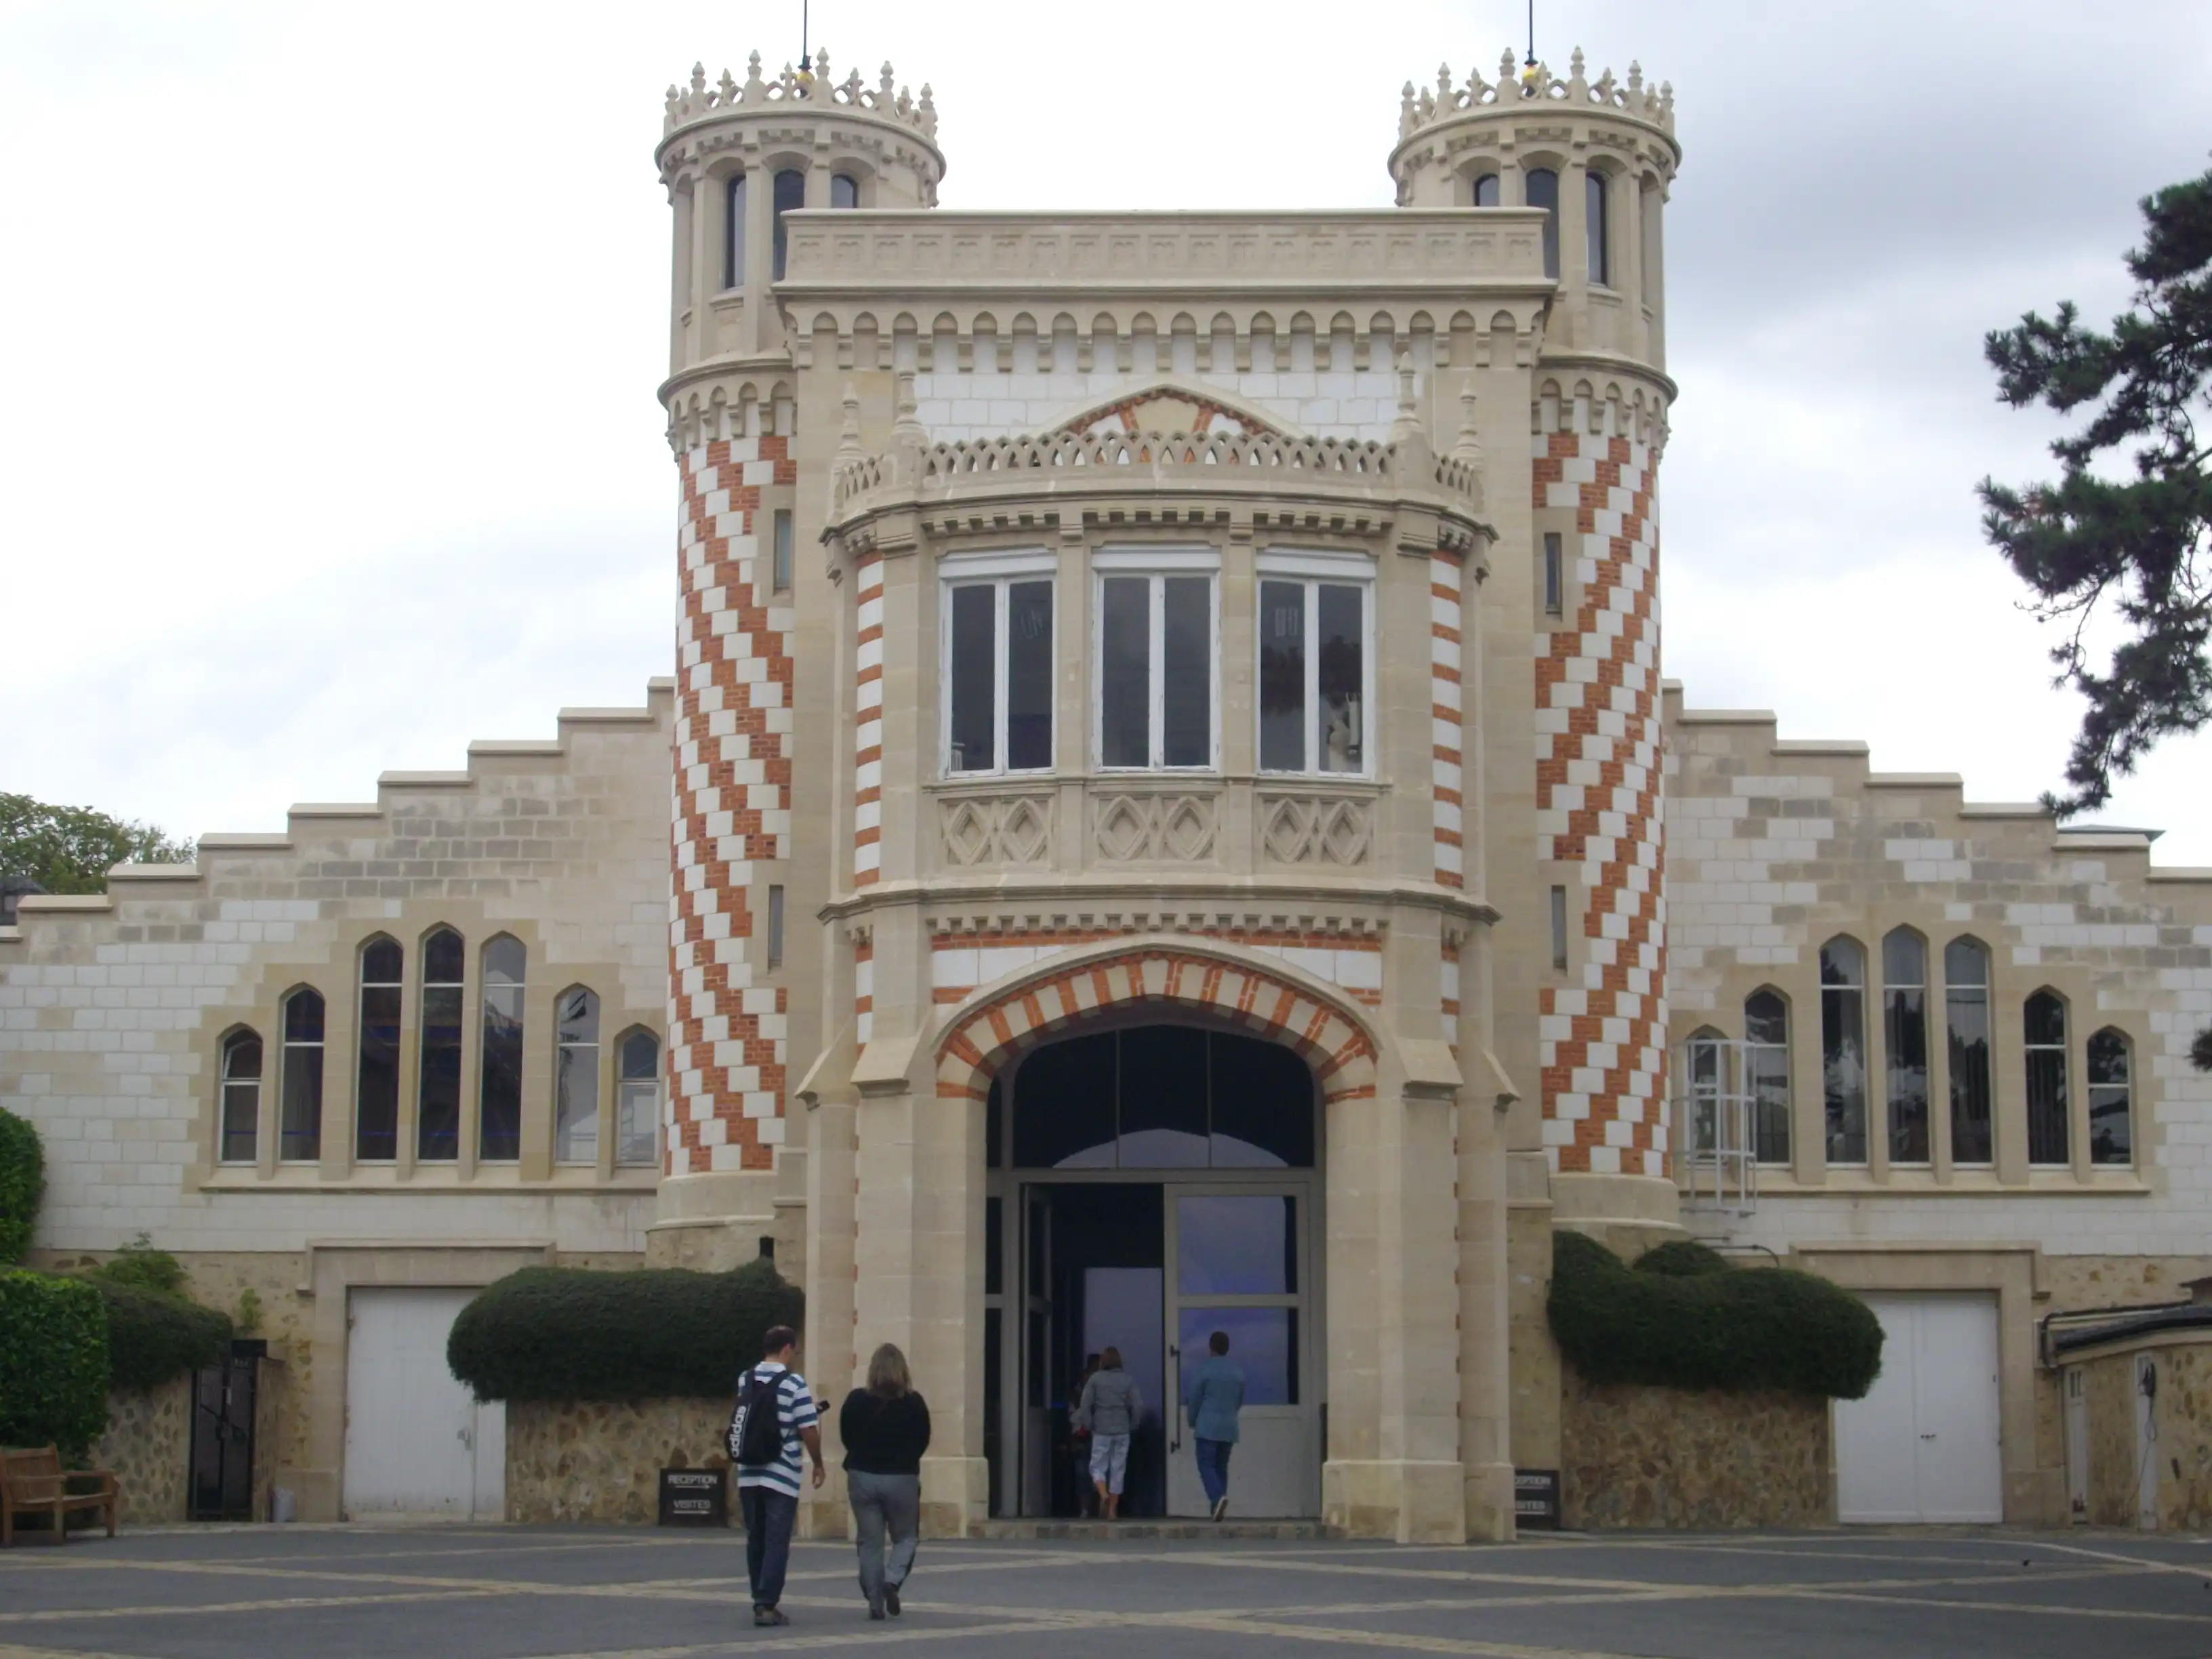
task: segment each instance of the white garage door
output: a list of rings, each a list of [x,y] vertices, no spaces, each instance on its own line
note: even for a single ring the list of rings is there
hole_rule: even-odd
[[[1836,1420],[1839,1516],[1846,1522],[1995,1522],[2002,1519],[2002,1447],[1999,1421],[1997,1305],[1994,1296],[1867,1296],[1886,1333],[1881,1374],[1864,1400],[1837,1402]]]
[[[504,1402],[476,1403],[470,1390],[451,1375],[445,1350],[458,1311],[477,1293],[470,1289],[354,1289],[349,1300],[346,1445],[343,1476],[344,1510],[348,1519],[503,1520],[505,1442]]]

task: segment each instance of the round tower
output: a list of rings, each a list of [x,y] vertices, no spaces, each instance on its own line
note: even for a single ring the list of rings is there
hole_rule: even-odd
[[[1590,82],[1578,47],[1563,80],[1541,64],[1517,71],[1510,50],[1504,53],[1496,84],[1471,71],[1466,86],[1455,85],[1449,67],[1440,66],[1434,88],[1403,88],[1400,137],[1389,161],[1401,207],[1525,206],[1546,210],[1545,268],[1560,284],[1547,348],[1620,354],[1664,371],[1662,210],[1681,156],[1675,139],[1672,85],[1648,88],[1636,63],[1620,82],[1609,70]]]
[[[769,81],[756,52],[742,82],[726,71],[715,84],[696,65],[686,87],[670,87],[656,161],[673,210],[670,376],[660,389],[682,483],[672,807],[668,1099],[665,1172],[649,1253],[654,1261],[720,1267],[755,1255],[768,1238],[794,1276],[804,1238],[787,1203],[803,1176],[781,1156],[791,1102],[790,1055],[818,1048],[813,998],[794,1012],[789,986],[811,983],[818,969],[818,929],[797,924],[818,902],[793,826],[796,680],[828,665],[804,665],[807,590],[819,574],[799,554],[818,527],[801,511],[795,381],[775,287],[786,273],[786,215],[796,210],[931,208],[945,167],[929,88],[917,99],[896,86],[888,64],[873,87],[855,74],[833,83],[828,53]]]
[[[1535,789],[1499,778],[1488,887],[1503,910],[1495,1012],[1500,1027],[1534,1028],[1534,1054],[1516,1045],[1515,1066],[1535,1065],[1540,1117],[1516,1132],[1516,1150],[1547,1161],[1556,1219],[1668,1231],[1678,1224],[1668,1121],[1656,470],[1674,388],[1664,374],[1663,207],[1680,160],[1670,86],[1647,87],[1639,67],[1589,80],[1578,49],[1564,79],[1540,64],[1518,72],[1508,51],[1495,83],[1440,70],[1434,88],[1403,91],[1400,139],[1389,159],[1401,206],[1540,209],[1544,273],[1558,284],[1527,384],[1532,424],[1526,541],[1516,556],[1513,520],[1502,513],[1493,615],[1536,618],[1525,665],[1518,647],[1496,653],[1495,720],[1530,707]]]

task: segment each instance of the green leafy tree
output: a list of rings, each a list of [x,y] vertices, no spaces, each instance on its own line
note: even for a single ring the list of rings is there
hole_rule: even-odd
[[[2015,408],[2040,404],[2063,415],[2087,410],[2086,424],[2051,446],[2062,470],[2058,481],[2014,487],[1982,481],[1984,532],[2032,591],[2034,612],[2066,628],[2052,653],[2059,684],[2079,690],[2087,703],[2065,768],[2066,793],[2045,797],[2061,817],[2106,804],[2115,775],[2126,775],[2160,738],[2197,732],[2212,720],[2212,432],[2200,432],[2198,421],[2212,411],[2212,170],[2142,200],[2146,236],[2125,260],[2136,285],[2133,306],[2104,332],[2081,325],[2075,305],[2064,301],[2050,320],[2031,311],[2014,327],[1987,335],[1984,353],[1998,376],[2001,398]],[[2123,635],[2101,668],[2086,640],[2091,622],[2109,607]],[[2212,1072],[2212,1027],[2197,1035],[2191,1055],[2197,1068]]]
[[[104,892],[108,869],[120,862],[176,863],[191,861],[197,852],[193,842],[172,838],[153,825],[116,818],[91,808],[54,806],[26,795],[0,792],[0,877],[27,877],[52,894],[90,894]]]
[[[2081,690],[2088,703],[2066,766],[2067,793],[2048,798],[2062,816],[2105,805],[2116,775],[2125,775],[2162,737],[2195,732],[2212,720],[2212,442],[2197,427],[2212,400],[2212,170],[2202,177],[2163,189],[2140,203],[2147,227],[2142,246],[2125,257],[2136,286],[2133,307],[2103,332],[2083,325],[2073,302],[2061,303],[2053,319],[2028,312],[2016,326],[1987,335],[1984,355],[1997,374],[2002,400],[2015,408],[2040,404],[2062,415],[2087,410],[2086,425],[2051,445],[2062,470],[2058,482],[2013,486],[1982,482],[1985,533],[2033,592],[2032,609],[2068,628],[2051,653],[2061,684]],[[2109,607],[2124,634],[2101,668],[2085,639],[2090,623]]]
[[[44,1188],[43,1152],[37,1132],[28,1121],[0,1107],[0,1268],[21,1261],[28,1249]]]

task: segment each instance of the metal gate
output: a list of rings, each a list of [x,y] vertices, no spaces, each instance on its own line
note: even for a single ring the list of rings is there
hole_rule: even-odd
[[[196,1520],[252,1521],[258,1364],[265,1351],[264,1342],[240,1340],[223,1360],[196,1372],[191,1443],[191,1516]]]

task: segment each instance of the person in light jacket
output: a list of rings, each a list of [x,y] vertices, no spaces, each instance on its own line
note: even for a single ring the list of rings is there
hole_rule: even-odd
[[[1184,1407],[1194,1436],[1197,1468],[1215,1522],[1222,1521],[1228,1510],[1228,1473],[1230,1455],[1238,1437],[1239,1415],[1246,1389],[1245,1373],[1226,1357],[1231,1345],[1226,1332],[1216,1330],[1209,1340],[1210,1353],[1186,1382]]]
[[[1102,1351],[1100,1369],[1087,1380],[1073,1417],[1075,1423],[1091,1432],[1092,1443],[1090,1473],[1105,1519],[1117,1519],[1133,1431],[1143,1411],[1141,1395],[1116,1346],[1108,1346]]]

